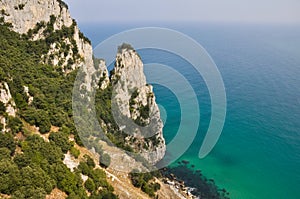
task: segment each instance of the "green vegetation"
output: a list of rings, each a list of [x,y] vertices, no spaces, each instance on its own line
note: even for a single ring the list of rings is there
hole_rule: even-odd
[[[65,8],[68,9],[68,5],[62,0],[58,0],[59,4],[61,9]]]
[[[78,158],[80,154],[80,151],[74,147],[73,146],[70,150],[70,154],[76,158]]]
[[[24,141],[18,143],[23,153],[21,154],[15,154],[12,160],[10,157],[5,159],[5,155],[2,155],[2,159],[0,163],[0,181],[5,183],[1,183],[0,188],[1,193],[12,195],[15,198],[27,198],[31,197],[38,198],[44,198],[46,194],[49,194],[56,186],[67,193],[75,193],[86,197],[86,195],[82,188],[80,190],[81,184],[81,179],[79,174],[73,173],[62,163],[63,153],[59,147],[50,143],[46,142],[40,137],[37,135],[27,137]],[[2,146],[2,154],[8,153],[8,147],[5,151]],[[13,138],[8,138],[11,146],[13,142]]]
[[[7,133],[0,133],[0,193],[10,195],[14,199],[24,199],[26,198],[37,199],[45,198],[55,187],[65,192],[69,198],[78,198],[82,199],[93,198],[118,198],[113,193],[113,188],[107,183],[105,172],[99,169],[95,169],[95,163],[90,157],[86,157],[86,162],[81,162],[79,168],[73,172],[63,163],[64,155],[68,151],[77,158],[80,153],[69,140],[69,136],[73,134],[77,144],[82,145],[73,122],[72,115],[72,91],[77,71],[64,75],[60,69],[46,64],[41,64],[41,57],[48,52],[51,41],[62,42],[65,37],[72,34],[72,28],[64,28],[61,31],[51,32],[51,25],[43,23],[38,24],[36,29],[31,31],[33,35],[42,28],[46,28],[47,37],[43,40],[33,41],[28,40],[31,37],[24,35],[22,36],[10,30],[10,24],[4,22],[3,18],[0,18],[0,82],[7,82],[18,110],[16,117],[9,117],[5,112],[5,107],[3,103],[0,103],[0,115],[6,119],[8,127],[12,130]],[[60,127],[58,132],[50,132],[49,139],[50,143],[45,141],[38,135],[32,135],[28,124],[38,126],[41,133],[49,133],[51,126]],[[29,106],[28,99],[23,86],[29,86],[29,94],[35,99]],[[84,184],[81,178],[81,172],[89,176],[89,182]],[[18,133],[22,133],[22,138],[13,138]],[[91,191],[91,197],[87,195],[86,190]],[[54,17],[52,17],[50,23],[54,23]],[[65,45],[64,48],[70,48]]]
[[[56,132],[58,133],[52,132],[51,133],[49,137],[50,142],[51,142],[61,148],[61,149],[63,153],[67,153],[72,147],[72,145],[69,141],[68,139],[68,135],[62,132]]]
[[[8,123],[7,127],[10,128],[11,132],[14,134],[15,134],[21,131],[23,127],[23,124],[19,118],[15,117],[8,117]]]
[[[48,51],[48,48],[44,41],[30,41],[26,38],[22,37],[18,34],[9,30],[7,25],[2,23],[0,27],[0,44],[2,47],[0,50],[0,67],[5,75],[2,79],[8,83],[12,94],[18,108],[19,117],[23,119],[30,124],[40,127],[40,133],[49,133],[51,125],[62,127],[64,125],[76,134],[75,128],[70,117],[72,115],[71,104],[73,84],[75,79],[76,71],[64,77],[63,73],[52,66],[40,64],[40,58],[42,54]],[[27,98],[23,88],[26,84],[29,88],[30,95],[34,96],[34,102],[30,105],[27,104]],[[3,113],[3,106],[1,103],[0,107]],[[11,121],[14,123],[20,123],[17,121]]]
[[[83,39],[84,41],[90,44],[91,44],[91,43],[90,39],[85,36],[84,35],[82,32],[79,32],[79,38]]]
[[[16,144],[12,135],[10,134],[6,134],[0,133],[0,148],[7,148],[10,152],[11,155],[13,155],[15,151],[16,147]]]
[[[146,193],[151,197],[155,197],[155,192],[157,192],[160,188],[160,184],[155,182],[154,181],[154,177],[161,177],[159,172],[140,173],[136,170],[133,170],[130,174],[130,178],[132,182],[132,184],[136,187],[141,188],[142,191]]]
[[[135,100],[139,93],[138,94],[138,89],[136,89],[136,91],[135,89],[133,93],[132,93],[129,101],[130,111],[132,113],[134,109],[133,110],[133,106],[136,104]]]
[[[67,62],[67,66],[65,66],[65,69],[71,69],[71,67],[76,61],[81,59],[78,53],[78,48],[74,37],[76,22],[77,21],[73,20],[73,24],[69,27],[64,26],[59,30],[54,30],[54,25],[57,19],[55,15],[51,15],[48,23],[43,22],[38,22],[34,28],[29,30],[27,34],[23,35],[24,38],[32,38],[36,34],[42,31],[42,33],[45,37],[45,39],[38,40],[40,44],[44,46],[45,50],[41,55],[46,55],[51,48],[51,44],[56,44],[56,51],[48,56],[44,56],[44,62],[51,64],[55,57],[60,57],[58,65],[60,66],[66,62]],[[85,42],[91,43],[81,32],[80,36]],[[74,55],[66,61],[66,57],[70,54]],[[63,58],[61,57],[62,53],[64,56]]]
[[[133,150],[131,147],[126,144],[125,139],[127,135],[123,133],[120,131],[118,126],[114,120],[113,116],[111,112],[111,102],[112,90],[112,86],[110,83],[107,88],[103,90],[100,89],[96,92],[95,101],[98,120],[102,120],[104,123],[108,124],[107,129],[107,136],[113,144],[125,150],[130,151],[132,152]]]
[[[0,17],[0,82],[7,82],[18,110],[16,117],[8,117],[4,103],[0,103],[0,115],[6,119],[9,132],[0,133],[0,194],[8,194],[13,199],[42,199],[56,187],[67,194],[69,199],[115,199],[114,188],[107,182],[105,171],[95,167],[95,161],[88,155],[73,172],[63,163],[65,153],[69,152],[78,159],[80,153],[69,140],[70,134],[74,135],[75,141],[79,146],[83,146],[73,121],[72,104],[72,94],[73,86],[78,70],[71,72],[67,75],[63,73],[60,66],[55,67],[50,64],[55,55],[50,55],[48,64],[41,64],[41,57],[49,52],[51,44],[56,43],[59,47],[59,52],[67,56],[70,51],[74,53],[72,59],[68,60],[69,66],[79,59],[78,48],[73,38],[75,23],[70,27],[64,27],[60,30],[54,31],[55,16],[51,16],[49,23],[41,22],[37,24],[35,28],[31,30],[25,35],[20,35],[10,30],[11,24],[5,23],[3,17]],[[130,152],[135,152],[125,141],[126,134],[120,131],[112,116],[111,107],[112,85],[110,85],[103,91],[98,89],[95,99],[98,119],[107,124],[107,135],[114,144]],[[133,171],[130,175],[133,185],[140,188],[151,197],[155,197],[155,193],[161,186],[154,181],[154,176],[159,177],[156,173],[139,174]],[[106,168],[110,163],[110,158],[98,144],[94,144],[95,151],[100,154],[100,164]],[[38,135],[33,135],[28,124],[38,126],[40,133],[49,133],[49,143]],[[141,118],[149,117],[149,106],[141,107]],[[43,32],[45,39],[34,41],[29,40],[38,32]],[[34,99],[32,103],[28,105],[28,99],[23,86],[29,86],[29,93]],[[145,139],[146,142],[150,141],[155,144],[160,141],[153,137]],[[59,126],[59,132],[50,132],[51,126]],[[144,165],[148,166],[144,159],[137,154],[136,159],[141,161]],[[88,180],[84,183],[80,174],[88,176]],[[67,8],[66,4],[60,0],[60,8]],[[66,39],[70,40],[71,44],[67,44]],[[18,5],[18,9],[25,8]],[[130,48],[130,46],[123,45],[123,47]],[[89,197],[86,191],[91,192]],[[0,129],[4,129],[2,123]],[[87,134],[91,133],[87,128]],[[138,95],[134,92],[133,97]],[[6,13],[3,9],[2,15]],[[131,101],[132,106],[135,101]]]
[[[106,153],[105,153],[101,155],[100,158],[100,165],[105,168],[109,167],[110,163],[111,163],[111,159],[109,155]]]
[[[136,98],[138,97],[139,93],[140,92],[136,89],[131,95],[129,102],[130,113],[132,114],[135,109],[135,108],[139,111],[140,115],[135,119],[135,123],[141,126],[147,126],[147,119],[149,119],[150,115],[150,108],[149,104],[145,105],[141,105],[141,104],[136,102]],[[149,98],[153,97],[153,93],[149,93],[147,97],[148,99],[148,103],[150,102]]]
[[[0,101],[0,115],[3,115],[6,111],[6,109],[5,104]]]
[[[86,189],[90,192],[94,192],[96,188],[95,185],[94,181],[92,179],[88,178],[84,185]]]
[[[112,198],[117,198],[117,196],[113,194],[114,189],[113,188],[107,181],[105,172],[103,170],[96,168],[95,170],[95,164],[92,158],[88,156],[85,156],[85,162],[80,162],[80,164],[78,168],[80,172],[84,175],[88,176],[88,180],[84,183],[85,188],[91,193],[91,197],[89,198],[104,198],[108,196],[108,195]],[[98,191],[100,187],[101,191]]]
[[[118,53],[121,53],[123,49],[126,49],[135,51],[133,47],[129,44],[127,43],[123,43],[122,45],[118,46]]]

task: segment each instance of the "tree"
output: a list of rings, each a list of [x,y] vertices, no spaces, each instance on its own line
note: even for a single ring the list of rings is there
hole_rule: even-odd
[[[8,148],[4,147],[2,148],[0,148],[0,161],[5,160],[3,159],[8,159],[8,161],[11,157],[10,154],[10,150]]]
[[[94,161],[90,156],[86,156],[87,161],[86,159],[87,164],[89,167],[94,168],[96,166]]]
[[[84,185],[86,189],[90,192],[94,192],[96,188],[94,181],[92,179],[88,178],[85,183]]]
[[[71,155],[72,155],[76,158],[78,158],[80,154],[80,151],[74,147],[73,146],[70,150]]]
[[[0,163],[0,193],[8,194],[12,194],[18,187],[20,184],[20,180],[21,178],[20,173],[18,167],[14,163],[7,159],[5,160],[1,160]]]
[[[17,117],[9,117],[8,120],[8,126],[14,134],[15,134],[21,131],[23,126],[23,124],[21,120]]]
[[[27,198],[34,199],[38,199],[45,198],[47,193],[46,193],[44,189],[38,187],[28,186],[22,186],[24,187],[20,187],[17,191],[13,193],[12,198],[13,199],[23,199]]]
[[[79,170],[81,171],[83,175],[89,175],[91,170],[91,169],[87,164],[86,162],[80,162],[79,166],[78,167]]]
[[[67,153],[72,147],[72,145],[69,141],[68,135],[61,132],[51,132],[49,136],[49,140],[59,147],[60,147],[63,153]]]
[[[11,153],[11,155],[14,154],[16,147],[16,146],[13,136],[10,134],[6,134],[0,133],[0,148],[5,147],[9,149]]]
[[[101,187],[111,191],[112,192],[113,192],[113,188],[111,187],[110,186],[106,179],[106,173],[102,170],[98,168],[96,169],[91,171],[89,175],[89,176],[94,182],[96,187]]]
[[[49,194],[53,189],[55,186],[55,181],[43,170],[40,167],[36,166],[26,166],[28,167],[24,167],[20,170],[21,176],[21,185],[24,186],[28,186],[38,188],[40,188]]]
[[[104,154],[100,156],[100,165],[105,168],[109,167],[110,163],[111,163],[111,159],[109,155],[106,153],[102,153]]]
[[[4,103],[0,101],[0,115],[3,115],[5,113],[6,109],[6,108]]]
[[[16,165],[20,168],[28,166],[31,162],[31,158],[26,154],[27,155],[23,154],[18,154],[14,157],[14,161]]]
[[[49,118],[49,117],[46,111],[42,110],[40,110],[36,113],[38,114],[36,119],[35,123],[39,128],[40,133],[47,133],[49,132],[51,128],[51,124]]]

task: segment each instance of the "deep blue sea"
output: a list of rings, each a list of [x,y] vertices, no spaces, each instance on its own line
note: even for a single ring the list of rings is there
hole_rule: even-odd
[[[155,50],[143,50],[139,52],[144,63],[156,62],[173,67],[185,76],[194,89],[198,97],[201,114],[200,126],[196,138],[191,146],[180,159],[189,161],[207,177],[214,179],[217,185],[229,191],[232,199],[300,199],[300,26],[277,25],[201,24],[188,24],[184,25],[172,24],[163,25],[159,24],[148,24],[156,26],[171,28],[188,35],[200,43],[208,52],[215,62],[223,78],[227,97],[227,116],[222,134],[217,144],[211,153],[203,159],[198,159],[198,152],[210,121],[211,107],[209,93],[204,81],[192,68],[186,61],[177,56],[166,52]],[[167,117],[164,128],[164,136],[169,143],[177,132],[180,120],[180,113],[179,104],[174,94],[162,86],[154,85],[154,89],[158,103],[167,111]],[[91,39],[94,46],[113,34],[132,28],[144,26],[138,24],[134,25],[102,24],[79,24],[83,32]],[[189,136],[190,131],[185,134]]]

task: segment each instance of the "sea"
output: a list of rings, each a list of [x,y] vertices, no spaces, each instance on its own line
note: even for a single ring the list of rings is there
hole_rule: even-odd
[[[169,28],[184,33],[202,45],[214,61],[222,77],[226,92],[227,106],[226,119],[222,133],[213,150],[203,159],[198,158],[198,154],[211,119],[211,103],[210,94],[204,80],[193,68],[190,63],[178,56],[168,52],[152,49],[146,49],[138,51],[145,64],[154,62],[170,66],[183,75],[192,87],[196,94],[200,111],[200,121],[195,121],[194,116],[182,115],[194,123],[200,122],[196,137],[188,150],[171,165],[176,166],[178,161],[186,160],[193,165],[193,169],[198,169],[209,179],[213,179],[218,187],[225,188],[233,199],[300,199],[300,26],[295,25],[263,24],[229,24],[207,23],[187,23],[183,24],[169,23],[103,24],[79,23],[81,30],[91,40],[94,47],[110,36],[129,29],[147,27],[147,26]],[[171,142],[179,129],[181,114],[180,103],[174,92],[166,87],[158,84],[153,84],[156,100],[159,105],[164,123],[163,133],[167,143]],[[182,91],[187,87],[178,85],[178,89]],[[194,132],[184,132],[187,137]],[[177,81],[173,77],[169,81]],[[187,106],[190,101],[186,99]],[[197,107],[194,103],[189,105]]]

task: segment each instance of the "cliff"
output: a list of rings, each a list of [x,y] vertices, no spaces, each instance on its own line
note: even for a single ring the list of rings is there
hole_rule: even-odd
[[[46,40],[48,47],[48,52],[41,57],[41,60],[45,63],[61,67],[64,72],[68,72],[84,65],[89,75],[95,72],[95,68],[93,66],[92,51],[92,47],[89,40],[81,33],[75,21],[71,17],[66,4],[60,0],[20,0],[16,1],[6,0],[2,0],[0,3],[0,11],[1,9],[0,17],[3,17],[5,22],[11,24],[14,31],[27,36],[32,40]],[[87,82],[91,80],[87,77]]]
[[[13,99],[8,85],[6,82],[1,82],[0,80],[0,113],[0,125],[2,125],[0,131],[4,132],[8,132],[9,130],[9,128],[7,126],[7,117],[4,116],[6,115],[11,117],[15,117],[16,115],[16,105]]]
[[[44,40],[48,46],[48,53],[41,55],[42,62],[61,67],[63,71],[67,73],[77,68],[83,68],[85,75],[85,80],[82,86],[88,91],[97,86],[97,82],[102,78],[101,89],[105,89],[109,83],[108,72],[104,60],[93,60],[93,54],[92,47],[89,40],[83,36],[76,23],[71,17],[67,6],[63,1],[55,0],[47,0],[43,1],[37,0],[19,0],[17,1],[5,0],[0,1],[1,15],[6,23],[11,24],[14,31],[24,35],[29,39],[35,41]],[[162,134],[162,124],[160,117],[159,110],[155,102],[155,97],[151,86],[147,84],[145,76],[143,72],[143,65],[139,56],[132,48],[128,49],[123,46],[119,51],[116,57],[115,74],[111,76],[117,95],[115,99],[119,101],[118,105],[123,115],[133,120],[139,125],[150,125],[150,127],[142,130],[140,128],[130,129],[136,134],[126,137],[127,143],[137,152],[142,153],[146,160],[153,164],[159,161],[164,156],[165,150],[165,143]],[[93,79],[94,73],[100,73],[99,79]],[[143,138],[142,134],[151,134],[151,137]],[[138,136],[138,138],[133,142],[134,136]]]
[[[143,64],[141,58],[131,46],[127,44],[123,44],[119,48],[117,53],[115,66],[111,78],[114,92],[113,97],[113,104],[118,108],[112,110],[115,112],[115,119],[117,118],[118,125],[122,127],[122,131],[130,135],[124,139],[128,140],[128,144],[137,152],[141,153],[146,160],[152,164],[156,163],[163,158],[166,148],[162,132],[163,124],[160,118],[160,113],[157,105],[155,101],[155,94],[153,93],[153,89],[151,85],[147,84],[143,69]]]
[[[0,187],[0,199],[2,193],[21,198],[20,194],[36,195],[35,190],[41,191],[42,196],[47,195],[55,188],[70,196],[83,194],[79,198],[87,198],[84,194],[91,194],[82,182],[79,176],[84,173],[85,178],[89,175],[89,179],[98,182],[94,174],[95,168],[79,166],[75,173],[68,170],[61,158],[64,156],[71,157],[82,164],[86,164],[86,157],[80,156],[76,157],[76,149],[83,153],[94,156],[84,148],[74,124],[72,116],[72,91],[78,68],[82,69],[84,73],[84,82],[80,86],[88,92],[96,90],[100,94],[110,94],[108,101],[112,100],[120,112],[119,116],[126,120],[108,122],[103,118],[99,118],[106,129],[114,122],[118,124],[111,132],[106,131],[107,134],[122,134],[121,145],[128,147],[134,152],[141,154],[149,163],[154,164],[163,158],[166,148],[162,132],[163,125],[153,91],[152,85],[148,85],[143,70],[142,60],[132,47],[128,45],[120,46],[116,58],[115,68],[110,76],[106,66],[105,60],[94,58],[91,43],[80,31],[75,21],[71,17],[66,4],[60,0],[0,0],[0,26],[1,30],[0,41],[2,47],[0,54],[0,120],[2,135],[8,136],[11,142],[9,162],[13,168],[6,176],[12,176],[16,173],[26,174],[22,169],[31,167],[31,161],[35,164],[33,170],[43,173],[46,183],[37,182],[32,182],[28,179],[32,185],[28,186],[29,191],[22,190],[21,182],[16,183],[14,178],[6,178],[12,181],[6,184],[21,184],[11,189]],[[111,155],[111,162],[123,170],[121,162],[130,169],[135,165],[142,170],[146,170],[142,163],[118,148],[107,145],[100,141],[105,152]],[[117,182],[110,181],[119,193],[127,191],[125,198],[135,198],[141,194],[143,199],[149,197],[133,186],[128,177],[129,169],[123,174],[113,171],[113,166],[106,170],[107,174],[120,175]],[[103,190],[102,194],[110,194],[114,191],[108,184],[102,187],[98,184],[96,188]],[[105,116],[111,114],[111,107],[106,107]],[[0,139],[0,150],[7,147]],[[100,168],[98,159],[95,157],[96,167]],[[111,88],[114,94],[108,92]],[[97,104],[102,107],[107,104]],[[23,175],[17,178],[23,179]],[[100,194],[99,190],[94,192]],[[47,187],[42,187],[47,183]],[[38,156],[38,160],[34,158]]]

